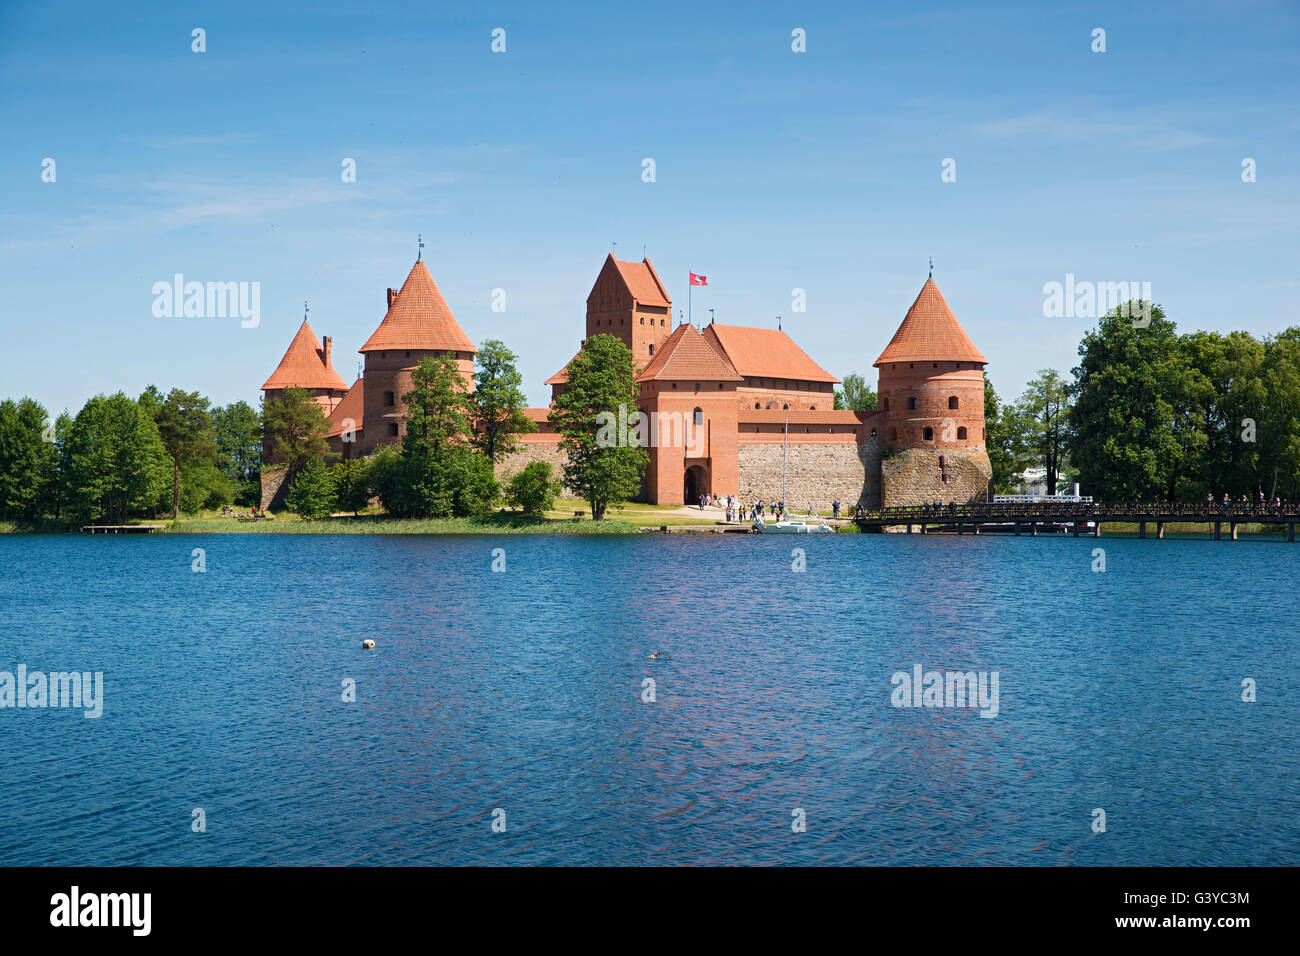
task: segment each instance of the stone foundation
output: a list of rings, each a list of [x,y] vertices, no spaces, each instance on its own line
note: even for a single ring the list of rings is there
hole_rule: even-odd
[[[268,465],[264,464],[261,470],[261,499],[260,506],[262,510],[285,510],[284,502],[289,492],[288,482],[286,481],[287,471],[286,467]]]
[[[909,449],[896,451],[881,462],[882,507],[900,507],[921,505],[926,502],[967,503],[986,500],[988,483],[992,473],[990,461],[984,449],[943,450]]]
[[[879,508],[881,498],[880,465],[881,443],[877,439],[862,443],[790,444],[786,464],[786,506],[793,513],[802,513],[810,504],[816,511],[829,511],[834,500],[840,501],[842,514],[848,514],[854,506]],[[783,451],[782,443],[743,443],[739,444],[739,499],[744,505],[759,499],[766,502],[781,499]]]
[[[567,462],[567,458],[559,442],[555,442],[521,442],[515,452],[502,458],[495,463],[494,473],[496,478],[503,486],[510,477],[520,472],[529,464],[536,461],[546,462],[551,465],[553,476],[563,481],[563,467]],[[566,488],[561,494],[566,497],[573,497],[572,492]]]

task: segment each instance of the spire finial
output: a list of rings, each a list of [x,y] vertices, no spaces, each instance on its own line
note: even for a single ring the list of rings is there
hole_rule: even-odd
[[[931,256],[929,260],[929,278],[933,278],[933,257]]]
[[[308,320],[309,309],[307,300],[304,300],[304,322],[307,322]]]
[[[778,324],[778,330],[781,330],[782,327],[781,324],[782,317],[779,315],[777,316]]]
[[[422,240],[422,234],[417,234],[418,247],[417,258],[417,262],[422,260],[422,251],[424,247],[424,244]]]

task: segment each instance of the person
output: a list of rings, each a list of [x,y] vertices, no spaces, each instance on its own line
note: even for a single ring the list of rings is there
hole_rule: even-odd
[[[840,503],[837,498],[832,502],[833,518],[838,520],[840,509]]]

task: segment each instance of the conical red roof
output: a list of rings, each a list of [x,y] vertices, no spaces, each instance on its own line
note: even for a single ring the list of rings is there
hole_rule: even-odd
[[[885,363],[927,361],[954,361],[987,364],[987,360],[975,346],[954,315],[931,276],[926,282],[889,344],[873,364],[878,367]]]
[[[741,377],[726,358],[718,352],[692,324],[680,324],[661,346],[642,372],[637,377],[636,381],[666,380],[742,381]]]
[[[394,296],[383,320],[359,351],[363,353],[378,350],[410,349],[469,352],[476,352],[474,345],[459,325],[424,263],[418,259],[399,291]]]
[[[262,390],[296,387],[310,389],[324,388],[346,391],[347,385],[330,362],[326,361],[324,350],[308,322],[304,320],[276,369],[263,385]]]

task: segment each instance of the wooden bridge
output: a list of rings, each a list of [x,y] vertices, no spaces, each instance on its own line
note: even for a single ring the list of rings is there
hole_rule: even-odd
[[[1138,537],[1146,538],[1148,525],[1154,525],[1156,538],[1164,538],[1167,524],[1210,524],[1215,541],[1221,538],[1224,524],[1231,539],[1237,541],[1239,525],[1250,523],[1283,526],[1286,540],[1294,543],[1296,525],[1300,520],[1300,504],[1288,503],[1278,505],[1237,502],[1228,504],[1148,503],[1040,502],[1009,502],[903,507],[859,511],[853,520],[863,529],[879,530],[888,527],[906,527],[907,532],[1001,533],[1038,535],[1041,531],[1083,533],[1100,537],[1103,522],[1138,524]]]

